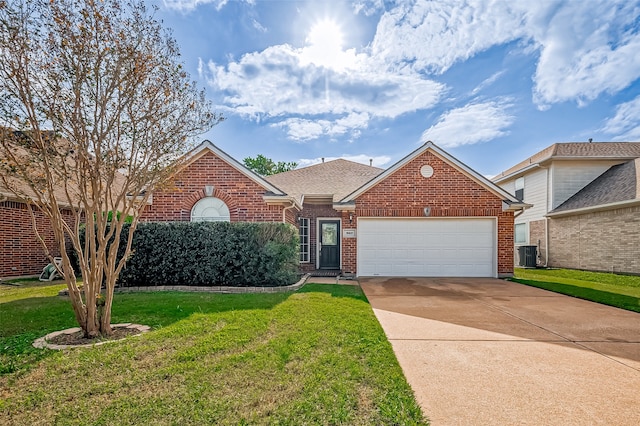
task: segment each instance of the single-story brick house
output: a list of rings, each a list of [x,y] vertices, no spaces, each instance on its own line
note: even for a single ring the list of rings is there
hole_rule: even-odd
[[[170,188],[155,192],[141,219],[149,221],[227,220],[232,221],[274,221],[292,224],[299,229],[301,242],[300,259],[302,269],[306,271],[320,270],[335,271],[358,276],[466,276],[500,277],[513,275],[514,213],[528,207],[509,194],[429,141],[386,170],[342,160],[335,160],[267,177],[258,176],[210,142],[205,141],[191,152],[190,161],[176,175]]]
[[[49,260],[46,256],[41,243],[37,238],[33,228],[32,218],[27,205],[21,200],[17,198],[0,184],[0,278],[19,276],[35,275],[41,273],[44,266],[48,264]],[[37,227],[42,238],[53,256],[59,255],[58,246],[55,242],[53,229],[48,218],[34,209]],[[63,208],[62,213],[68,223],[72,224],[74,220],[73,211]]]

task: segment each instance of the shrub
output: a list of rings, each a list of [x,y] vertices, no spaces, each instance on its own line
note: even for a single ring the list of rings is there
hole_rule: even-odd
[[[292,284],[298,278],[298,237],[295,228],[290,225],[277,223],[173,222],[169,223],[141,223],[136,230],[133,241],[133,253],[119,277],[118,285],[125,286],[186,285],[205,286],[217,285],[232,286],[279,286]],[[129,226],[123,230],[121,248],[125,245]]]

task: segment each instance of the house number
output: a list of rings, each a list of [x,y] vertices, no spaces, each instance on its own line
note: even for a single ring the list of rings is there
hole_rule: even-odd
[[[356,230],[354,229],[344,229],[343,232],[343,237],[346,238],[356,238]]]

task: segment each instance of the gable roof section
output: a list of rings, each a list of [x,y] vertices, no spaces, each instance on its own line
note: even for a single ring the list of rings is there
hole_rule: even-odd
[[[186,167],[209,152],[213,153],[239,172],[260,186],[272,193],[269,195],[282,196],[286,196],[286,193],[269,182],[264,178],[246,167],[242,164],[216,146],[208,140],[204,140],[203,142],[187,154],[188,159],[187,163],[182,167]]]
[[[383,169],[342,159],[338,159],[265,177],[269,182],[283,189],[302,205],[305,197],[320,197],[331,198],[335,203],[365,183],[382,173]]]
[[[587,159],[628,160],[640,157],[640,142],[567,142],[565,143],[556,143],[546,148],[527,159],[504,171],[493,178],[493,182],[500,182],[526,171],[530,168],[554,159],[561,160],[575,159],[574,160]]]
[[[640,158],[621,164],[613,166],[547,215],[551,217],[619,207],[629,204],[640,203]]]
[[[508,204],[521,209],[529,206],[521,202],[513,195],[509,193],[469,167],[438,147],[433,142],[429,141],[402,159],[386,170],[340,200],[341,204],[349,204],[355,202],[355,199],[425,152],[430,151],[459,171],[501,199]]]

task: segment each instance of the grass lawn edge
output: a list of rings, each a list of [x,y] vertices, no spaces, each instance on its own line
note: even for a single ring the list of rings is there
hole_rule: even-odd
[[[589,288],[559,283],[518,278],[514,277],[509,279],[510,281],[547,290],[577,298],[602,304],[634,312],[640,313],[640,298]]]

